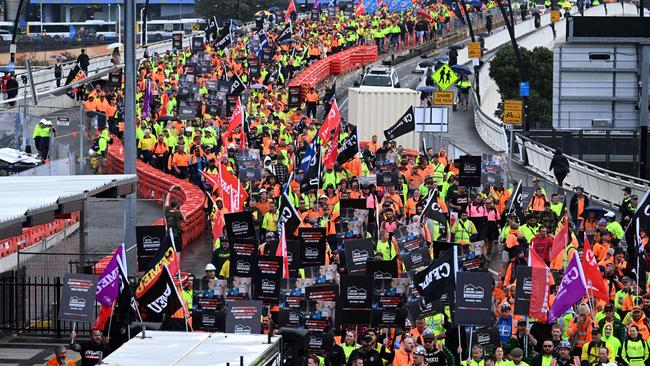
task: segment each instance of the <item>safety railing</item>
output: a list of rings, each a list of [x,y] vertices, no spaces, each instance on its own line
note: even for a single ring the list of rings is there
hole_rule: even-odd
[[[37,96],[43,96],[48,94],[53,90],[57,88],[57,80],[54,76],[54,68],[53,67],[41,68],[33,72],[32,75],[34,82],[34,86]],[[136,59],[143,59],[145,51],[149,54],[158,53],[163,53],[172,49],[172,39],[158,42],[150,43],[143,47],[136,49]],[[112,61],[112,56],[108,54],[102,56],[91,58],[88,70],[90,75],[97,74],[110,69],[116,66]],[[23,83],[19,80],[20,84],[17,97],[0,101],[0,103],[5,104],[12,102],[17,102],[24,99],[31,100],[32,96],[31,87],[28,82]],[[75,67],[76,60],[62,64],[62,71],[63,78],[59,80],[62,86],[65,82],[65,79],[69,72]],[[183,47],[189,46],[191,41],[191,37],[205,34],[202,32],[195,32],[194,34],[183,37]]]
[[[564,181],[565,184],[572,187],[582,185],[591,198],[599,202],[610,205],[616,205],[620,200],[620,191],[623,186],[629,186],[632,190],[633,194],[642,195],[650,188],[650,181],[607,170],[567,155],[570,165],[570,173]],[[519,133],[514,134],[513,158],[520,161],[531,171],[551,181],[555,180],[549,171],[550,163],[555,149],[527,138]],[[501,152],[509,152],[508,135],[503,123],[491,115],[494,111],[480,107],[475,109],[474,115],[476,128],[482,140],[495,150]],[[538,37],[542,34],[547,37],[553,37],[548,24],[548,15],[543,20],[544,27],[518,38],[519,44],[525,46],[529,43],[536,45],[543,44]],[[626,3],[624,8],[614,6],[609,8],[609,15],[625,13],[636,14],[636,7]],[[481,78],[479,93],[484,96],[489,88],[489,83],[495,82],[488,78]],[[586,15],[600,15],[603,5],[586,10]],[[563,21],[555,25],[559,38],[565,29]],[[478,105],[475,94],[473,94],[475,105]],[[486,66],[489,65],[490,58],[486,58]],[[546,42],[553,39],[546,38]]]

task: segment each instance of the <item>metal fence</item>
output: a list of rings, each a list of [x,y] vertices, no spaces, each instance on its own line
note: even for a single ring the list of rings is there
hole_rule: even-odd
[[[72,322],[59,320],[58,316],[62,282],[60,277],[49,278],[45,277],[26,277],[22,271],[12,271],[0,274],[0,329],[11,334],[37,336],[54,336],[58,337],[67,336],[74,328],[77,333],[82,335],[89,334],[93,324],[83,323],[72,324]],[[97,304],[95,304],[95,318],[98,310]]]

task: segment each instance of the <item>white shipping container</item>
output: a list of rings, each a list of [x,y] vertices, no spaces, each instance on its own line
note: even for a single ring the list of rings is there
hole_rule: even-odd
[[[358,88],[349,88],[349,95],[348,122],[356,125],[359,139],[361,141],[370,141],[373,135],[377,135],[379,143],[385,140],[384,131],[394,124],[410,107],[419,105],[420,97],[420,92],[406,88],[395,88],[362,86]],[[417,133],[412,132],[395,139],[397,145],[417,150],[420,145]]]

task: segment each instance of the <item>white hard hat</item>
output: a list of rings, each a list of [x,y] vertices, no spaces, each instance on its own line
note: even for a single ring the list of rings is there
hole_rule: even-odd
[[[42,123],[45,125],[52,125],[52,122],[46,119],[42,119],[41,122]]]
[[[211,263],[208,263],[205,267],[205,271],[216,271],[216,267]]]
[[[611,211],[609,211],[605,213],[604,216],[607,217],[611,217],[611,218],[615,217],[615,213]]]
[[[48,120],[44,118],[43,118],[38,122],[41,123],[46,124],[44,123],[48,122]]]

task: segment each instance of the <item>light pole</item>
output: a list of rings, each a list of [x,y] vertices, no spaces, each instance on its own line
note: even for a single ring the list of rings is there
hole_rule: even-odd
[[[125,52],[124,79],[125,87],[124,104],[125,108],[124,119],[124,174],[136,174],[136,150],[135,127],[136,112],[135,107],[136,93],[135,89],[136,85],[136,55],[135,51],[136,45],[135,27],[136,21],[136,0],[125,0],[125,43],[124,48]],[[125,231],[124,242],[127,248],[129,248],[136,244],[135,235],[136,203],[136,196],[134,192],[126,196],[125,203],[124,225]],[[131,265],[133,262],[131,254],[128,267],[130,273],[134,273],[135,266]]]

